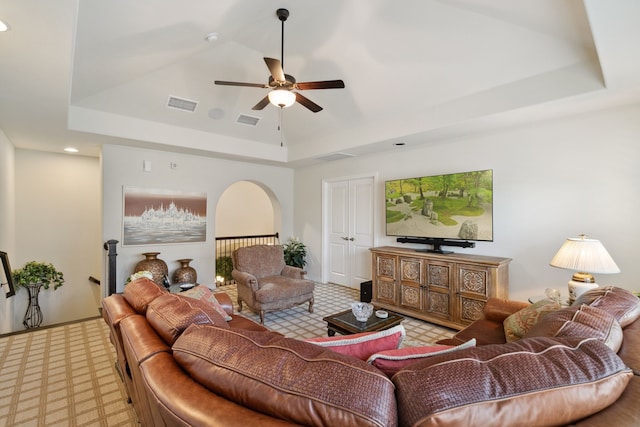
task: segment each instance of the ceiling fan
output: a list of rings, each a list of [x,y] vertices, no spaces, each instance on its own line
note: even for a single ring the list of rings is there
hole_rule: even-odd
[[[265,57],[264,60],[271,74],[267,84],[235,82],[215,80],[215,85],[222,85],[252,87],[271,89],[270,93],[251,108],[254,110],[262,110],[270,103],[282,109],[288,107],[297,102],[311,111],[317,114],[323,108],[296,91],[303,90],[328,89],[335,89],[344,88],[346,84],[341,80],[316,81],[312,82],[297,82],[293,76],[284,73],[283,65],[284,63],[284,23],[289,16],[289,10],[281,8],[276,11],[277,16],[281,22],[281,60]]]

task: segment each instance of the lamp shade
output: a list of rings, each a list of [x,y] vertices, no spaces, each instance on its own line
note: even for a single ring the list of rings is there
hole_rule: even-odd
[[[268,97],[270,102],[274,105],[281,108],[286,108],[294,104],[296,100],[295,93],[290,91],[286,89],[276,89],[269,92]]]
[[[591,239],[587,239],[584,234],[577,238],[568,238],[561,247],[552,259],[550,265],[556,267],[580,272],[591,273],[611,274],[620,272],[620,270],[605,248],[599,240]]]

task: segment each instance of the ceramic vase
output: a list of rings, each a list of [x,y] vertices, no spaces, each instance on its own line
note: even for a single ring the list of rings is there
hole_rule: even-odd
[[[173,277],[173,284],[195,284],[197,280],[197,273],[195,269],[188,264],[193,260],[191,259],[181,259],[177,260],[182,266],[175,271]]]
[[[166,281],[165,279],[168,275],[168,268],[166,263],[162,260],[156,257],[161,253],[159,252],[149,252],[141,254],[146,257],[145,259],[137,263],[134,272],[144,271],[148,271],[152,273],[154,282],[161,286],[164,286]]]

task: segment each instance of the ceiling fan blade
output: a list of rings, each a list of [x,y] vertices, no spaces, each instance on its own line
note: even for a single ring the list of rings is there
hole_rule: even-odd
[[[324,89],[338,89],[345,88],[345,83],[341,80],[331,80],[327,81],[302,82],[294,84],[295,88],[301,90]]]
[[[213,82],[217,85],[239,86],[250,87],[265,88],[269,88],[269,86],[264,84],[238,82],[222,81],[217,80]]]
[[[274,80],[278,82],[285,82],[286,79],[280,60],[264,57],[264,60]]]
[[[265,96],[264,98],[259,101],[256,105],[252,107],[252,110],[261,110],[265,108],[270,102],[268,96]]]
[[[296,97],[296,101],[311,111],[315,113],[316,113],[324,109],[312,101],[300,94],[296,92],[295,93]]]

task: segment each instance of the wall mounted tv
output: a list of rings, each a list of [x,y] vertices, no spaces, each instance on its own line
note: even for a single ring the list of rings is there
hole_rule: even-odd
[[[446,253],[451,252],[442,250],[441,246],[474,247],[476,241],[493,241],[493,170],[488,170],[475,171],[409,178],[385,181],[386,218],[386,236],[398,236],[397,241],[401,243],[415,243],[431,245],[433,249],[417,249],[424,252]]]

